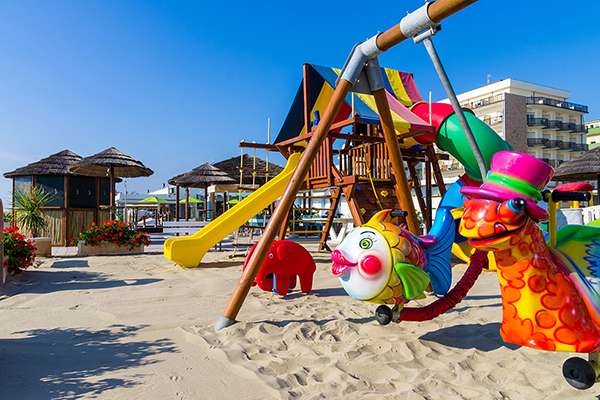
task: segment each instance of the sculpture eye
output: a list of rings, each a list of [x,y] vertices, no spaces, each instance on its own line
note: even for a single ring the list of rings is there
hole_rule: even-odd
[[[368,238],[363,238],[359,243],[360,248],[364,250],[369,249],[372,247],[373,243],[372,239]]]
[[[516,213],[522,213],[525,209],[526,205],[526,201],[524,199],[520,198],[516,198],[508,201],[508,206],[511,210],[512,211]]]
[[[273,258],[274,256],[271,252],[269,255],[269,258]]]

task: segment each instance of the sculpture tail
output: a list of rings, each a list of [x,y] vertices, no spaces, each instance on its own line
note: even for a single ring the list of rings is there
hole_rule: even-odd
[[[436,294],[446,294],[450,288],[452,276],[451,265],[451,251],[455,236],[456,228],[454,219],[449,208],[445,207],[441,207],[437,210],[434,223],[428,234],[436,238],[436,243],[428,249],[428,262],[425,268],[431,279],[431,283],[433,290]]]

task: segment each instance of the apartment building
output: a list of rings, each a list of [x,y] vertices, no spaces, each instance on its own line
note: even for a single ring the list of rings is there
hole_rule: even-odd
[[[569,91],[512,79],[507,79],[491,83],[474,90],[457,95],[460,104],[473,110],[476,116],[487,124],[504,139],[513,145],[516,151],[527,153],[540,159],[555,167],[576,157],[588,150],[586,135],[587,131],[583,116],[589,112],[587,106],[567,101],[570,96]],[[442,167],[446,183],[452,183],[463,171],[459,163],[451,157]]]
[[[596,120],[590,121],[585,124],[587,129],[587,143],[590,149],[600,146],[600,119]]]

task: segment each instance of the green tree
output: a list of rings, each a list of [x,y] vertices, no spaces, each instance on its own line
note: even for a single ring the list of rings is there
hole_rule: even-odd
[[[47,222],[45,218],[42,209],[48,203],[55,199],[56,194],[52,194],[45,191],[41,188],[37,186],[27,186],[22,189],[20,188],[13,193],[13,207],[17,224],[19,224],[35,238],[39,230],[43,229],[47,226]]]

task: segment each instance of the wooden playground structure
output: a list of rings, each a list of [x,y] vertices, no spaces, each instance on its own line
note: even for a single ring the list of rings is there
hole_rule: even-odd
[[[287,142],[278,143],[274,146],[285,156],[295,151],[303,151],[302,156],[261,238],[249,259],[245,269],[224,311],[215,328],[218,331],[233,324],[245,298],[276,236],[284,233],[298,192],[303,188],[340,187],[334,192],[337,199],[343,190],[351,205],[352,213],[357,222],[369,217],[367,211],[379,206],[393,208],[398,206],[407,212],[406,223],[409,230],[417,235],[420,231],[420,225],[411,199],[411,186],[403,164],[408,162],[411,179],[415,181],[410,165],[423,160],[432,169],[440,188],[443,187],[436,156],[432,147],[421,154],[411,154],[407,151],[402,154],[397,135],[377,56],[405,40],[432,31],[440,21],[459,11],[477,0],[437,0],[422,7],[406,17],[396,26],[356,46],[347,61],[338,79],[334,92],[314,130],[310,130],[309,113],[305,111],[305,125],[307,132]],[[335,120],[351,90],[363,90],[366,82],[367,92],[373,96],[380,119],[381,130],[370,127],[365,134],[356,134],[356,128],[360,122],[353,117],[341,122]],[[347,144],[336,153],[340,158],[340,171],[333,164],[333,139],[342,139]],[[349,134],[335,133],[336,129],[353,124],[353,132]],[[426,202],[424,215],[429,216],[431,206],[428,211]],[[383,191],[387,191],[388,196],[378,196]],[[304,140],[307,147],[297,146]],[[375,206],[368,199],[376,198]],[[365,190],[366,196],[356,193]],[[359,89],[359,75],[363,88]],[[413,183],[416,191],[420,186]],[[392,189],[389,182],[393,182]]]

